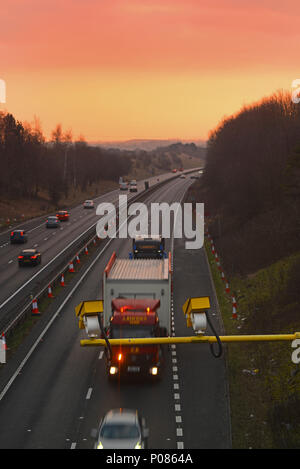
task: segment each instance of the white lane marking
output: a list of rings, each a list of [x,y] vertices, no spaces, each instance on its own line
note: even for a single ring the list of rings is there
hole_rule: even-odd
[[[184,443],[182,442],[177,442],[177,449],[184,449]]]
[[[72,297],[74,293],[89,273],[110,244],[111,244],[114,239],[110,238],[106,244],[91,263],[84,273],[82,275],[54,314],[45,327],[45,328],[41,333],[24,358],[15,372],[5,386],[0,394],[0,401],[1,401],[17,377],[21,372],[23,368],[37,347],[42,341],[48,330],[52,325],[55,320],[59,315],[61,311],[68,302]]]
[[[177,417],[176,415],[176,423],[182,423],[182,418],[179,414]]]
[[[102,359],[104,352],[105,351],[101,351],[99,355],[99,360]]]
[[[14,261],[12,260],[11,260],[7,263],[10,264]]]
[[[89,388],[86,396],[86,400],[89,400],[91,397],[91,393],[92,395],[93,388]]]
[[[71,449],[75,449],[77,444],[78,443],[74,442],[71,444]]]
[[[175,404],[175,410],[176,412],[180,412],[181,410],[181,405],[179,404]]]
[[[179,436],[183,436],[183,432],[182,428],[177,428],[176,431],[176,435]]]

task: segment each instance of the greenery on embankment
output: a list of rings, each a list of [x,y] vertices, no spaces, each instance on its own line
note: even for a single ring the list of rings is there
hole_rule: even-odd
[[[233,448],[300,448],[300,368],[291,362],[292,349],[290,342],[244,343],[228,344],[227,351],[232,427]],[[238,303],[238,319],[232,319],[232,299],[225,291],[225,286],[209,246],[206,242],[206,248],[217,294],[226,334],[291,333],[299,330],[299,308],[292,293],[295,277],[295,271],[300,271],[300,252],[284,259],[247,277],[233,276],[230,280],[231,293],[235,293]]]
[[[226,334],[251,334],[292,333],[300,330],[300,113],[300,105],[294,104],[289,93],[278,92],[260,102],[245,107],[235,115],[226,118],[211,132],[207,148],[207,158],[203,176],[189,191],[187,201],[204,202],[207,226],[238,306],[238,319],[232,319],[232,299],[225,293],[224,284],[210,250],[207,246],[210,261]],[[300,365],[293,364],[291,359],[292,351],[291,342],[275,343],[255,343],[249,344],[232,344],[227,346],[233,441],[233,448],[300,448]]]

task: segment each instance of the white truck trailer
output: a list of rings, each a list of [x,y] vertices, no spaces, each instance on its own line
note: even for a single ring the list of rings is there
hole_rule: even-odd
[[[120,298],[136,299],[138,300],[149,299],[160,300],[160,306],[157,312],[161,328],[165,329],[166,335],[170,335],[171,329],[171,313],[170,309],[171,297],[172,273],[171,268],[171,253],[166,259],[125,259],[117,258],[114,252],[103,273],[103,326],[108,329],[112,312],[112,300]]]

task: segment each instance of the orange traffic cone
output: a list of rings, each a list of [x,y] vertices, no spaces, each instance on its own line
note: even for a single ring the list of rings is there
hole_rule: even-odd
[[[70,273],[74,273],[75,272],[73,262],[70,262],[69,265],[69,271]]]
[[[86,245],[85,250],[85,254],[88,255],[88,249]]]
[[[54,298],[52,291],[51,285],[49,285],[48,288],[48,298]]]
[[[39,315],[40,313],[38,309],[38,306],[37,299],[33,299],[32,306],[32,315]]]
[[[76,263],[79,264],[80,263],[80,259],[78,254],[77,253],[76,259]]]
[[[6,353],[7,349],[5,337],[4,333],[2,333],[2,335],[0,339],[0,363],[5,364],[6,362]]]
[[[237,309],[234,305],[233,307],[232,315],[232,319],[237,319]]]
[[[65,287],[64,276],[63,274],[61,277],[60,285],[63,287]]]
[[[226,281],[226,284],[225,289],[228,294],[230,291],[230,289],[228,281]]]

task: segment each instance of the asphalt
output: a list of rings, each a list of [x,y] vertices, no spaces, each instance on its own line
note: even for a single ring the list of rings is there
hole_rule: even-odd
[[[181,345],[165,350],[165,367],[162,379],[157,383],[122,382],[113,385],[108,382],[101,348],[81,348],[78,341],[86,335],[78,327],[74,312],[75,306],[83,300],[101,298],[102,273],[113,251],[120,257],[128,257],[130,240],[115,239],[87,275],[79,287],[71,294],[72,289],[78,280],[77,276],[60,297],[56,298],[48,312],[42,316],[35,329],[12,359],[0,372],[0,448],[25,449],[52,448],[90,448],[94,445],[89,432],[97,426],[101,417],[109,408],[120,407],[137,408],[146,419],[150,430],[149,447],[158,449],[195,448],[230,448],[231,441],[229,401],[226,383],[226,359],[214,359],[206,345]],[[211,316],[218,327],[222,327],[209,270],[204,251],[185,251],[182,240],[174,240],[174,316],[176,336],[193,334],[186,326],[182,311],[182,305],[188,296],[210,295],[215,316]],[[149,201],[171,202],[180,201],[191,181],[187,180],[175,180],[169,187],[162,188],[149,197]],[[53,323],[44,336],[40,338],[41,331],[52,318]],[[71,298],[62,306],[62,302],[69,293]],[[38,337],[34,350],[30,348]],[[167,250],[172,247],[167,242]]]

